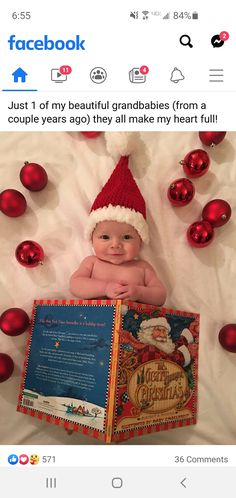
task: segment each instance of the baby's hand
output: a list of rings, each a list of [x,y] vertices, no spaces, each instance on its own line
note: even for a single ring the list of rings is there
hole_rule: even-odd
[[[120,283],[114,282],[111,282],[107,283],[105,291],[106,296],[111,299],[118,299],[118,295],[122,292],[123,288],[123,287]]]
[[[120,282],[122,289],[120,293],[120,294],[117,295],[116,299],[129,299],[133,301],[137,301],[139,298],[138,286],[134,284],[128,284],[128,283],[124,281],[120,281]]]

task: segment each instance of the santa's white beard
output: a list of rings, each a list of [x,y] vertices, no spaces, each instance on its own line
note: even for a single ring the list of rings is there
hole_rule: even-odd
[[[140,331],[138,333],[138,337],[139,341],[145,344],[153,345],[154,346],[161,351],[162,351],[167,354],[172,354],[175,349],[175,345],[174,343],[168,335],[167,338],[165,342],[161,341],[159,338],[155,339],[152,335],[152,327],[148,328],[144,329],[146,330]]]

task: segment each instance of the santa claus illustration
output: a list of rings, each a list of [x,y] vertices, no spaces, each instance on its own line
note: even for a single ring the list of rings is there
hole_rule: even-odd
[[[144,350],[148,345],[149,350],[155,348],[160,354],[160,358],[167,358],[179,364],[183,367],[185,367],[189,365],[191,361],[191,356],[189,347],[194,341],[193,333],[187,328],[183,329],[177,341],[173,341],[170,333],[171,329],[170,325],[165,317],[161,316],[142,320],[135,338],[129,331],[123,331],[123,342],[129,342],[135,350]]]

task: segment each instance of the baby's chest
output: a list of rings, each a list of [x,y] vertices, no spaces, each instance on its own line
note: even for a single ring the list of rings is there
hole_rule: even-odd
[[[97,262],[94,268],[93,274],[93,278],[96,278],[102,280],[119,282],[120,280],[124,280],[131,283],[139,285],[144,285],[144,269],[137,266],[131,266],[113,265],[108,263],[101,262]]]

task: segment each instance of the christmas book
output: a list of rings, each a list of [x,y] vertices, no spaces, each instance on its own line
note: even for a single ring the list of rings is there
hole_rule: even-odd
[[[101,440],[105,443],[113,443],[150,433],[190,425],[196,423],[197,403],[199,314],[128,301],[114,300],[34,300],[31,327],[28,341],[18,402],[17,410],[28,415]]]

